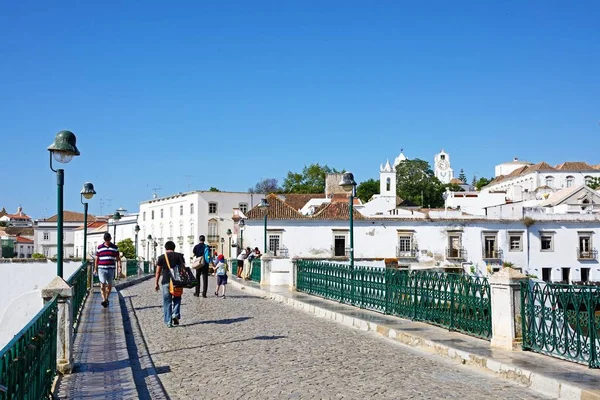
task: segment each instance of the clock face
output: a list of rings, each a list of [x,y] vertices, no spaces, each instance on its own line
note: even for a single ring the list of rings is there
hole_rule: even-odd
[[[438,167],[440,170],[444,170],[448,169],[449,165],[448,161],[444,159],[439,161],[438,162]]]

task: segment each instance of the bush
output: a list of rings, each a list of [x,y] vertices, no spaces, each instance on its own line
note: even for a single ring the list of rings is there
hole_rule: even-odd
[[[46,259],[46,256],[40,253],[33,253],[32,256],[33,259]]]

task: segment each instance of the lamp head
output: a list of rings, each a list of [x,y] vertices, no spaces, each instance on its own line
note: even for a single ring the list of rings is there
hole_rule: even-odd
[[[152,239],[152,235],[149,234],[147,237],[147,238],[150,242]]]
[[[245,220],[243,219],[242,218],[239,222],[239,227],[242,229],[244,229],[245,225]]]
[[[58,162],[63,163],[67,163],[71,161],[74,156],[79,156],[80,153],[76,146],[76,137],[71,131],[64,130],[57,134],[54,141],[48,148],[54,158]]]
[[[222,236],[220,241],[222,242],[220,243],[224,243],[225,240]]]
[[[121,219],[121,215],[117,210],[113,215],[113,217],[112,215],[113,220],[117,221]]]
[[[140,229],[139,225],[137,224],[136,223],[134,230],[136,234],[139,233]]]
[[[342,179],[339,184],[344,190],[349,191],[350,191],[357,185],[351,172],[346,172],[345,174],[344,172]]]
[[[230,235],[231,237],[232,233],[231,229],[228,229],[226,233],[229,237]]]
[[[260,203],[259,206],[262,210],[266,210],[270,206],[268,202],[265,198],[262,198]]]
[[[85,183],[84,183],[83,187],[80,193],[84,198],[89,200],[90,199],[96,194],[96,192],[92,183],[91,182],[87,182]]]

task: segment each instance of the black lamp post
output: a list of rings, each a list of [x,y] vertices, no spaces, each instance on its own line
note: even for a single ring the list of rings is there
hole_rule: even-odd
[[[84,229],[83,258],[83,262],[87,264],[87,228],[88,206],[88,202],[84,202],[83,199],[89,200],[93,198],[96,193],[93,184],[89,182],[83,184],[83,188],[80,193],[80,200],[84,207]]]
[[[240,236],[240,247],[242,251],[244,249],[243,244],[243,232],[245,228],[245,222],[242,218],[239,222]]]
[[[355,182],[353,174],[350,172],[346,172],[348,173],[344,173],[340,186],[346,191],[350,191],[349,202],[349,218],[350,230],[349,234],[350,238],[350,268],[353,269],[354,267],[354,248],[353,225],[353,202],[356,195],[356,187],[357,183]]]
[[[136,224],[134,229],[135,235],[135,259],[138,260],[138,236],[140,229],[139,225],[137,224]]]
[[[221,254],[223,254],[224,250],[223,251],[225,239],[222,236],[220,240],[221,242]]]
[[[63,202],[64,180],[64,169],[54,169],[52,163],[53,158],[60,163],[69,163],[75,155],[79,157],[80,153],[76,146],[76,137],[72,132],[64,130],[58,133],[55,138],[54,142],[47,148],[50,153],[50,169],[56,173],[57,179],[57,268],[57,276],[63,278]]]
[[[264,215],[264,254],[267,254],[268,250],[267,245],[267,221],[269,204],[267,200],[264,198],[262,198],[259,206],[262,211],[263,211]]]
[[[116,210],[112,217],[113,219],[114,226],[113,231],[113,242],[116,246],[116,229],[117,223],[121,218],[121,214],[117,211]]]
[[[150,261],[150,248],[152,243],[152,239],[153,239],[151,235],[149,234],[147,237],[147,260]]]
[[[228,237],[229,243],[229,247],[228,258],[231,258],[231,237],[232,233],[231,229],[228,229],[226,233]]]

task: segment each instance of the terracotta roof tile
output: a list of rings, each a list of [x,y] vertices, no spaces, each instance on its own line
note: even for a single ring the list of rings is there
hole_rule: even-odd
[[[579,171],[586,171],[595,169],[594,167],[585,162],[563,162],[563,163],[556,166],[557,171],[558,170]]]
[[[21,236],[16,236],[16,239],[17,243],[29,244],[33,244],[34,242],[33,240],[25,238]]]
[[[83,222],[84,220],[84,214],[82,213],[70,211],[63,211],[63,221],[66,222]],[[44,220],[42,221],[49,222],[57,222],[57,215],[55,215],[51,217]],[[96,220],[95,216],[88,214],[88,221],[92,222]]]
[[[269,207],[267,213],[268,219],[278,220],[285,219],[301,219],[305,218],[304,216],[291,206],[274,194],[269,194],[266,198],[269,204]],[[264,213],[259,206],[256,206],[248,211],[246,215],[248,219],[259,219],[264,218]]]
[[[528,174],[535,171],[556,171],[556,168],[552,167],[552,166],[545,162],[541,162],[534,165],[527,165],[516,169],[507,175],[501,175],[494,178],[487,186],[498,183],[505,180],[510,178]]]
[[[284,194],[283,195],[285,203],[293,208],[293,209],[298,210],[302,209],[311,199],[316,199],[325,198],[325,194],[323,193],[308,194],[292,193]]]
[[[25,214],[6,214],[6,216],[13,220],[31,220],[31,218]]]
[[[450,182],[450,184],[453,184],[462,185],[466,183],[461,180],[457,178],[453,178]]]
[[[349,220],[349,206],[348,202],[333,202],[322,205],[310,218],[312,219],[327,220]],[[356,220],[363,220],[365,219],[363,215],[355,209],[353,209],[353,218]]]

